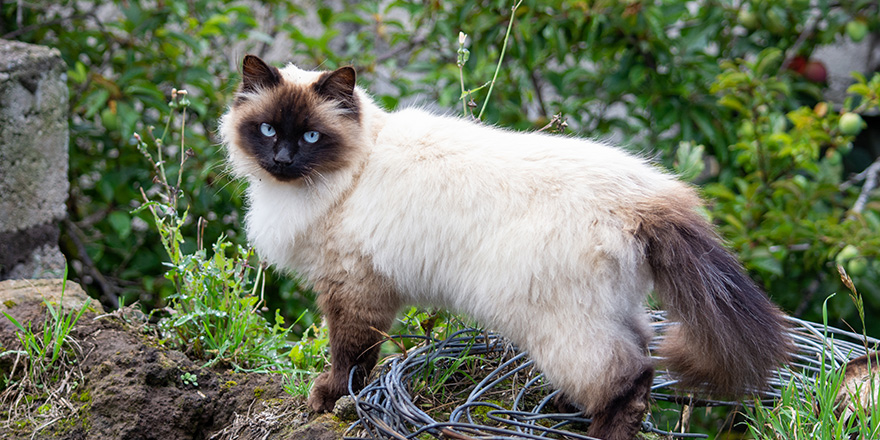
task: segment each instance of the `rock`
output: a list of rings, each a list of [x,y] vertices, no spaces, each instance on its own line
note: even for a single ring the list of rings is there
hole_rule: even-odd
[[[53,304],[60,304],[64,310],[79,310],[89,298],[80,285],[72,281],[67,281],[66,288],[62,289],[64,284],[62,279],[43,279],[29,280],[12,280],[0,281],[0,311],[7,311],[19,305],[31,302],[42,302],[46,300]],[[62,290],[63,292],[63,303],[62,300]]]
[[[66,83],[66,66],[58,50],[12,41],[0,40],[0,196],[0,279],[57,277],[63,275],[64,259],[58,248],[58,221],[66,216],[66,202],[68,191],[68,91]]]
[[[351,396],[346,395],[337,400],[332,413],[341,421],[348,422],[353,422],[358,420],[358,417],[356,409],[356,404],[354,400]]]

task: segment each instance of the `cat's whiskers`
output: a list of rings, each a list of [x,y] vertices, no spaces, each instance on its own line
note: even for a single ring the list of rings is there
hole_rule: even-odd
[[[302,178],[306,185],[310,190],[313,190],[317,188],[317,186],[314,180],[309,172],[307,172],[303,174]],[[308,193],[313,194],[314,192],[315,191],[311,191]]]
[[[322,173],[318,171],[313,169],[310,173],[311,175],[312,173],[316,175],[322,180],[325,185],[329,185],[331,183],[330,182]]]
[[[216,193],[219,194],[229,186],[235,184],[231,192],[234,197],[239,197],[244,194],[247,186],[247,179],[235,179],[231,172],[226,172],[218,176],[221,178],[228,177],[227,181],[221,187],[217,189]]]

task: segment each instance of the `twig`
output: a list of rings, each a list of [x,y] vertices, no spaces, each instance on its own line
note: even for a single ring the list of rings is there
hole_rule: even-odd
[[[449,428],[443,428],[440,430],[442,434],[448,437],[459,440],[475,440],[474,438],[457,432]]]
[[[865,175],[865,182],[857,199],[851,211],[853,214],[859,214],[863,211],[871,193],[877,185],[878,175],[880,175],[880,158],[878,158],[864,171]]]
[[[549,115],[548,114],[545,104],[541,87],[537,73],[537,69],[529,68],[530,78],[535,91],[535,95],[538,102],[541,113],[545,118]]]
[[[837,188],[841,191],[845,191],[857,183],[862,181],[866,179],[867,175],[871,169],[871,166],[870,166],[858,174],[856,174],[846,181],[840,184]],[[878,162],[880,162],[880,157],[878,157],[872,165],[872,166]]]
[[[373,348],[382,343],[386,340],[393,343],[401,350],[403,358],[406,359],[407,355],[407,351],[405,346],[401,342],[397,340],[392,336],[385,332],[372,326],[371,325],[371,329],[377,332],[386,339],[384,340],[381,340],[369,347],[365,352]]]
[[[405,44],[401,45],[394,49],[384,53],[377,56],[374,61],[376,64],[380,64],[385,61],[389,59],[393,58],[402,53],[412,49],[420,45],[426,41],[426,37],[423,35],[410,40]]]
[[[552,130],[553,132],[562,133],[564,132],[568,125],[564,118],[563,119],[562,113],[557,113],[559,114],[554,115],[550,121],[545,126],[538,130],[538,132],[544,132],[542,131]]]
[[[31,436],[31,440],[33,440],[39,431],[62,419],[62,417],[58,416],[41,425],[34,430]]]

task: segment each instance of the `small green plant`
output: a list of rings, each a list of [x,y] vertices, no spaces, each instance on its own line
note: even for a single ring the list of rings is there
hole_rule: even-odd
[[[481,355],[469,355],[470,345],[459,355],[452,357],[439,356],[430,358],[420,379],[414,382],[412,389],[413,394],[419,394],[437,397],[440,401],[446,401],[446,395],[450,389],[459,389],[469,387],[477,384],[479,380],[474,378],[472,373],[476,365],[485,360]]]
[[[300,340],[294,344],[288,353],[288,357],[296,369],[304,371],[314,371],[318,372],[322,371],[328,362],[327,355],[329,344],[329,337],[328,328],[325,326],[312,325],[305,330]]]
[[[184,384],[185,385],[189,386],[198,387],[199,385],[197,381],[197,377],[195,374],[188,372],[184,372],[180,377],[181,380]]]
[[[196,358],[205,360],[204,368],[219,363],[232,366],[237,371],[262,372],[289,371],[291,366],[286,354],[291,349],[287,337],[291,329],[276,310],[274,326],[261,315],[264,307],[263,290],[265,282],[263,265],[252,266],[253,250],[234,245],[221,235],[212,247],[213,254],[209,255],[202,243],[201,235],[197,234],[196,250],[187,252],[183,229],[188,223],[188,210],[180,211],[184,165],[189,153],[185,144],[187,113],[190,102],[185,91],[174,89],[168,106],[169,115],[161,137],[154,137],[152,127],[148,129],[146,139],[136,133],[137,147],[151,164],[156,174],[157,195],[152,199],[142,190],[144,204],[135,211],[149,210],[169,259],[167,277],[174,284],[176,292],[168,296],[170,316],[162,319],[159,325],[165,336],[174,346],[183,348]],[[171,137],[175,112],[179,112],[179,145],[176,150],[181,154],[175,182],[169,180],[166,168],[166,139]],[[206,221],[199,219],[196,226],[203,229]]]
[[[282,382],[282,386],[285,392],[293,396],[304,397],[308,397],[312,382],[317,374],[312,370],[302,370],[298,369],[291,372],[284,373]]]

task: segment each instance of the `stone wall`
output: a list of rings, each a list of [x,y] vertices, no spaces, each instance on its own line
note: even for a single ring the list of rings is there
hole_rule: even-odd
[[[66,68],[58,50],[12,41],[0,40],[0,279],[57,277],[64,271],[64,259],[58,248],[58,222],[66,216],[65,202],[68,194],[68,90],[66,84]]]

